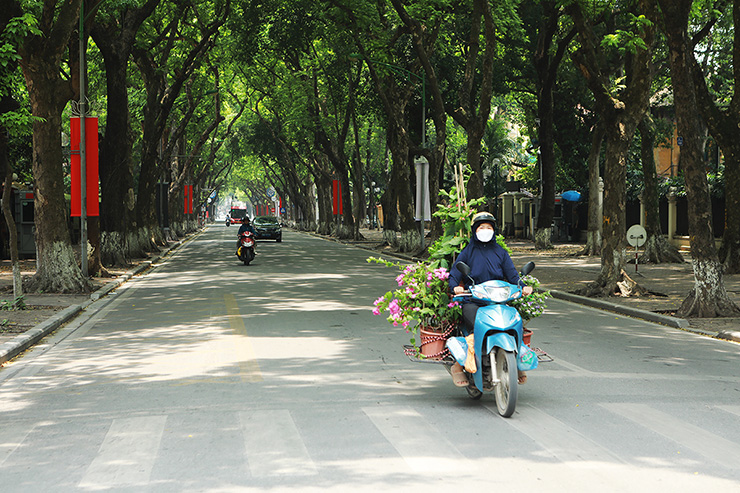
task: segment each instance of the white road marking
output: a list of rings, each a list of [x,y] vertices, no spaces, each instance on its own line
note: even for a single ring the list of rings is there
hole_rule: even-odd
[[[422,416],[411,408],[392,406],[381,406],[377,407],[364,407],[363,410],[377,428],[394,447],[412,470],[416,472],[451,472],[465,470],[465,457],[458,451],[456,447],[441,435],[438,430],[424,421]]]
[[[707,458],[721,464],[740,464],[740,445],[685,421],[654,409],[647,405],[634,403],[611,403],[601,405],[608,410],[633,421],[675,442],[693,450]]]
[[[127,485],[144,486],[148,484],[153,466],[158,453],[161,440],[167,416],[148,416],[141,417],[117,419],[113,421],[97,455],[89,467],[79,486],[85,488],[100,489]]]
[[[293,419],[288,410],[276,411],[243,412],[239,414],[241,423],[249,466],[252,475],[256,477],[281,476],[302,476],[319,474],[317,469],[307,450]]]
[[[21,445],[25,439],[30,433],[32,431],[33,427],[27,429],[22,427],[17,427],[13,425],[8,426],[6,423],[0,431],[0,465],[2,465]]]

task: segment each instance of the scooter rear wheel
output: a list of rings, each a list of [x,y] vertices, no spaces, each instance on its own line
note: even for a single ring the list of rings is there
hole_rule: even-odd
[[[496,348],[496,366],[495,370],[498,381],[495,387],[495,398],[499,414],[504,417],[510,417],[515,411],[518,389],[518,373],[515,353],[506,351],[501,348]]]

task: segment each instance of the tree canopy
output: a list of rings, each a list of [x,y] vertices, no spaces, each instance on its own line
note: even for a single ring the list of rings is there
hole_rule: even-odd
[[[68,131],[64,120],[81,108],[99,120],[101,207],[100,230],[97,268],[126,260],[197,227],[197,212],[211,202],[225,204],[238,194],[255,207],[270,203],[269,190],[276,190],[294,227],[359,239],[361,225],[374,225],[381,205],[385,241],[400,250],[422,254],[415,204],[417,161],[429,163],[428,186],[433,210],[459,162],[471,169],[467,193],[491,210],[509,180],[537,198],[536,248],[550,248],[556,193],[575,188],[593,201],[599,176],[605,180],[604,218],[593,216],[588,229],[604,233],[588,239],[602,256],[602,272],[596,282],[601,293],[613,293],[624,261],[625,204],[635,189],[652,198],[671,186],[684,190],[680,177],[686,173],[706,174],[704,143],[714,141],[713,192],[739,181],[737,139],[725,135],[738,125],[735,25],[738,2],[700,0],[680,2],[685,25],[675,25],[674,6],[660,0],[603,1],[485,0],[217,0],[209,3],[166,0],[44,0],[39,2],[13,1],[0,20],[1,150],[12,168],[31,181],[36,193],[39,268],[31,287],[40,290],[76,291],[87,289],[69,245],[69,222],[64,217],[68,168],[59,135]],[[730,200],[721,256],[704,246],[713,241],[713,230],[691,222],[692,254],[706,265],[720,265],[735,273],[740,267],[740,207]],[[652,178],[649,151],[691,124],[699,151],[683,148],[678,176]],[[696,203],[690,214],[703,218],[710,206],[695,179],[684,188]],[[677,97],[692,97],[700,111],[689,124],[672,104]],[[195,214],[181,206],[191,185],[195,191]],[[81,61],[87,100],[79,105]],[[442,234],[438,219],[432,220],[432,236]],[[676,62],[679,47],[686,67]],[[686,313],[709,313],[705,306]],[[79,59],[78,39],[86,55]]]

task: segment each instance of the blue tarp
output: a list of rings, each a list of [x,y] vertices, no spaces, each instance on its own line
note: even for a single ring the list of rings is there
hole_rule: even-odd
[[[564,192],[561,194],[561,198],[564,200],[572,202],[577,202],[581,199],[581,194],[578,192],[574,190],[571,190]]]

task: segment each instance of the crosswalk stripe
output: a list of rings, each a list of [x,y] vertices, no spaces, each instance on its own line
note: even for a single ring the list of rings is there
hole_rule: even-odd
[[[520,412],[516,414],[514,418],[506,420],[506,423],[512,426],[535,441],[539,445],[559,459],[565,462],[584,462],[623,463],[623,461],[604,447],[589,439],[576,430],[533,406],[521,406]],[[493,413],[498,413],[494,405],[485,405]]]
[[[25,440],[34,427],[27,428],[16,426],[9,426],[5,425],[0,431],[0,465],[2,465]]]
[[[243,412],[239,413],[250,471],[254,477],[282,476],[305,476],[318,474],[317,469],[307,450],[293,419],[288,410],[274,411]]]
[[[740,416],[740,405],[721,405],[716,407],[718,407],[718,408],[735,415]]]
[[[113,421],[99,450],[98,454],[90,465],[78,486],[86,488],[105,488],[128,485],[147,485],[157,456],[167,417],[163,416],[140,417],[117,419]]]
[[[376,427],[393,446],[412,470],[416,472],[451,472],[464,470],[465,464],[465,458],[452,443],[440,435],[439,431],[424,421],[421,415],[413,409],[397,406],[363,407],[363,412],[367,415]]]
[[[656,410],[645,404],[612,403],[600,405],[608,410],[633,421],[675,442],[691,449],[709,459],[721,464],[740,463],[740,446],[724,438],[692,424],[663,412]]]

